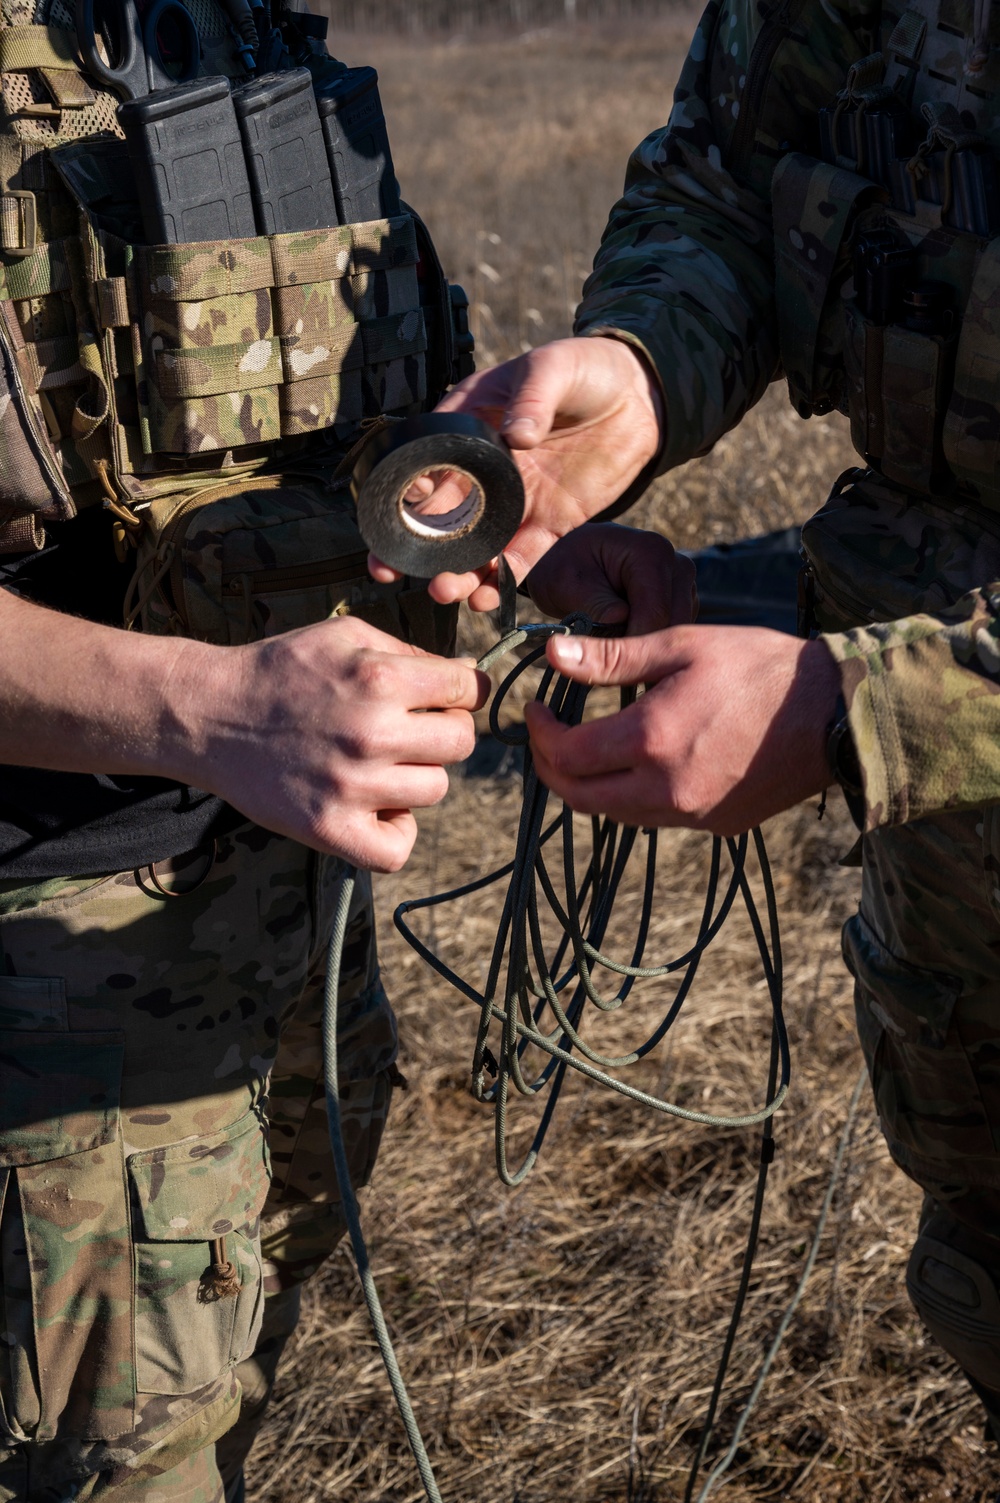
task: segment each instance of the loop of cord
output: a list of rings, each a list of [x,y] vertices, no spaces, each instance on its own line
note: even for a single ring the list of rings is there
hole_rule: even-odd
[[[655,891],[656,832],[622,828],[607,820],[591,820],[591,854],[579,868],[572,814],[565,809],[546,825],[548,791],[534,773],[524,727],[502,728],[498,714],[513,684],[544,656],[546,638],[554,634],[606,634],[585,616],[573,615],[558,624],[524,625],[508,633],[477,664],[485,672],[504,656],[527,643],[529,650],[498,687],[490,712],[491,730],[505,744],[525,746],[522,810],[514,859],[488,875],[441,894],[400,904],[393,919],[416,952],[481,1011],[472,1067],[474,1095],[495,1106],[497,1172],[507,1186],[520,1183],[536,1161],[569,1067],[648,1108],[719,1128],[761,1125],[762,1137],[753,1208],[736,1301],[684,1496],[689,1503],[713,1434],[714,1421],[751,1277],[769,1165],[774,1158],[773,1115],[787,1094],[791,1062],[782,1010],[782,965],[775,895],[763,840],[757,829],[737,840],[713,838],[708,882],[698,934],[684,954],[655,966],[643,965]],[[760,958],[772,1011],[771,1047],[763,1106],[741,1114],[717,1115],[691,1110],[649,1094],[609,1073],[640,1061],[665,1038],[689,996],[701,958],[723,926],[738,897],[742,898]],[[347,1224],[372,1324],[427,1498],[441,1503],[441,1497],[399,1368],[373,1278],[347,1162],[339,1104],[337,1012],[341,960],[356,872],[347,866],[341,878],[327,970],[323,1033],[326,1095],[331,1141]],[[481,992],[446,964],[412,933],[404,916],[478,892],[509,877],[485,990]],[[587,1002],[600,1012],[620,1011],[637,980],[677,975],[681,978],[660,1022],[641,1044],[624,1054],[606,1055],[586,1043],[582,1029]],[[647,841],[640,920],[628,963],[603,952],[616,894],[641,833]],[[540,1121],[524,1163],[512,1172],[505,1157],[511,1082],[518,1093],[533,1097],[550,1087]],[[566,725],[580,723],[590,688],[563,678],[545,664],[537,694]],[[702,1503],[732,1461],[745,1423],[812,1265],[813,1254],[728,1451],[709,1476],[697,1500]],[[544,856],[545,846],[561,832],[564,899],[559,899]],[[757,858],[765,903],[766,927],[758,911],[745,865],[751,839]],[[849,1126],[835,1164],[814,1244],[817,1248],[846,1148]],[[543,941],[540,896],[561,934],[550,956]],[[612,996],[603,995],[594,980],[595,967],[623,979]],[[524,1060],[530,1046],[548,1057],[532,1079],[525,1074]],[[731,870],[723,882],[721,857],[725,848]],[[623,705],[635,700],[635,690],[622,690]],[[547,1008],[553,1021],[547,1030],[541,1024]]]
[[[573,814],[565,808],[547,824],[549,792],[533,768],[525,727],[501,725],[502,707],[514,684],[536,664],[542,669],[535,700],[546,703],[564,725],[581,723],[591,688],[558,675],[544,660],[546,639],[556,634],[612,634],[578,613],[554,625],[522,626],[509,633],[478,662],[483,672],[519,646],[529,649],[497,688],[489,711],[491,731],[502,743],[524,747],[522,806],[514,859],[489,875],[435,896],[402,902],[394,914],[395,925],[420,956],[481,1011],[472,1065],[472,1095],[495,1106],[496,1158],[499,1177],[508,1187],[520,1184],[536,1162],[569,1068],[652,1110],[711,1127],[734,1128],[763,1124],[777,1110],[788,1091],[790,1058],[782,1007],[782,965],[773,887],[760,831],[736,840],[713,838],[708,884],[697,939],[682,955],[658,964],[644,964],[656,885],[657,832],[620,827],[608,819],[591,819],[590,851],[581,862]],[[780,1076],[760,1107],[729,1115],[698,1111],[653,1095],[614,1074],[646,1057],[664,1040],[688,998],[702,958],[740,897],[754,935],[768,991]],[[484,991],[479,991],[418,938],[407,921],[410,914],[452,902],[508,879]],[[637,981],[676,975],[680,981],[652,1034],[630,1051],[608,1055],[589,1044],[583,1032],[588,1003],[601,1014],[621,1011]],[[646,841],[641,912],[631,955],[626,961],[605,953],[603,948],[621,881],[642,837]],[[549,1092],[534,1139],[519,1168],[507,1164],[507,1129],[512,1090],[527,1097]],[[758,859],[767,913],[766,931],[758,912],[746,866],[751,839]],[[561,834],[562,900],[546,858],[546,847]],[[594,974],[601,969],[622,980],[612,994],[603,993]],[[530,1048],[546,1057],[534,1074],[525,1071]],[[543,932],[545,911],[560,938],[547,946]],[[635,702],[636,690],[623,689],[622,706]],[[723,881],[723,850],[732,870]]]

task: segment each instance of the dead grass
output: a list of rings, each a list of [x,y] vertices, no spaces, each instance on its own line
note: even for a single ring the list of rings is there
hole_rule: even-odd
[[[419,1418],[448,1503],[662,1503],[679,1500],[737,1282],[755,1171],[756,1135],[703,1129],[659,1117],[577,1080],[568,1085],[539,1167],[519,1191],[504,1191],[492,1173],[492,1117],[467,1094],[475,1014],[398,940],[389,917],[400,898],[435,891],[507,860],[519,807],[517,783],[456,781],[447,805],[426,815],[416,858],[402,875],[379,882],[384,971],[398,1010],[408,1092],[399,1096],[364,1216],[378,1282]],[[662,118],[687,20],[646,31],[418,49],[351,39],[352,61],[373,58],[381,69],[405,191],[428,213],[451,273],[468,278],[488,354],[499,355],[561,332],[632,143]],[[721,1496],[736,1502],[785,1497],[819,1503],[985,1501],[1000,1485],[1000,1472],[981,1441],[980,1413],[950,1363],[925,1339],[905,1296],[903,1274],[920,1196],[889,1161],[866,1097],[814,1275]],[[852,837],[839,806],[821,826],[806,806],[774,822],[768,832],[783,925],[794,1086],[780,1117],[760,1250],[718,1430],[724,1445],[802,1266],[860,1060],[836,930],[857,899],[857,873],[836,864]],[[362,1305],[349,1253],[344,1247],[313,1285],[267,1429],[250,1464],[253,1503],[415,1503],[420,1493]],[[774,393],[707,459],[660,481],[636,512],[687,546],[782,525],[810,514],[851,454],[839,419],[803,426]],[[767,1004],[746,921],[734,919],[709,960],[668,1049],[636,1070],[636,1082],[719,1112],[760,1097],[766,1064]],[[706,842],[681,832],[663,840],[653,951],[663,952],[694,933],[703,889]],[[497,902],[481,897],[438,915],[436,939],[450,958],[479,977],[497,919]],[[663,1000],[651,983],[622,1021],[620,1039],[639,1037]],[[619,949],[637,914],[638,879],[621,893]]]

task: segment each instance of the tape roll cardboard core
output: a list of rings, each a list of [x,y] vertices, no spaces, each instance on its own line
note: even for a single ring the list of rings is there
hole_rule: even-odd
[[[524,495],[520,474],[502,438],[487,424],[463,414],[430,414],[393,424],[373,437],[357,459],[351,481],[360,530],[370,550],[387,565],[413,577],[428,578],[443,572],[463,573],[483,567],[504,551],[523,519]]]
[[[419,537],[431,540],[467,534],[474,528],[483,512],[485,498],[482,488],[474,477],[463,470],[435,468],[423,471],[413,479],[400,496],[399,511],[403,524]],[[465,490],[465,495],[447,511],[434,510],[435,501],[449,490]],[[428,481],[432,487],[428,495],[422,486],[422,481]]]

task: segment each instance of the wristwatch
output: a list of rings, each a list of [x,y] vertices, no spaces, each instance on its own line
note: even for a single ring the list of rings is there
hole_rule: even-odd
[[[859,760],[848,717],[844,693],[838,693],[833,716],[827,728],[826,750],[828,765],[833,778],[841,787],[851,816],[859,830],[864,828],[865,803],[862,777]]]

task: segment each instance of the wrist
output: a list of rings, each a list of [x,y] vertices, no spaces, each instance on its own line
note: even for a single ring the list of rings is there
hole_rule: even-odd
[[[863,829],[865,821],[865,801],[863,779],[856,746],[848,717],[846,702],[843,693],[839,691],[826,734],[826,754],[831,780],[840,786],[850,813],[857,827]]]
[[[800,644],[799,679],[803,687],[802,699],[800,744],[808,774],[809,794],[822,792],[835,780],[828,760],[828,745],[831,725],[841,690],[840,670],[836,662],[821,640],[813,639]]]
[[[644,460],[644,469],[658,462],[665,443],[666,433],[665,402],[662,384],[652,359],[643,346],[627,331],[608,326],[587,331],[579,337],[601,340],[620,352],[616,357],[623,381],[623,389],[646,413],[651,421],[651,437]]]
[[[240,719],[233,709],[234,691],[242,676],[242,652],[237,648],[223,647],[177,638],[168,659],[158,664],[159,676],[154,692],[153,731],[144,752],[147,765],[141,770],[217,793],[215,773],[222,761],[220,748],[226,737],[226,727],[230,728]]]

